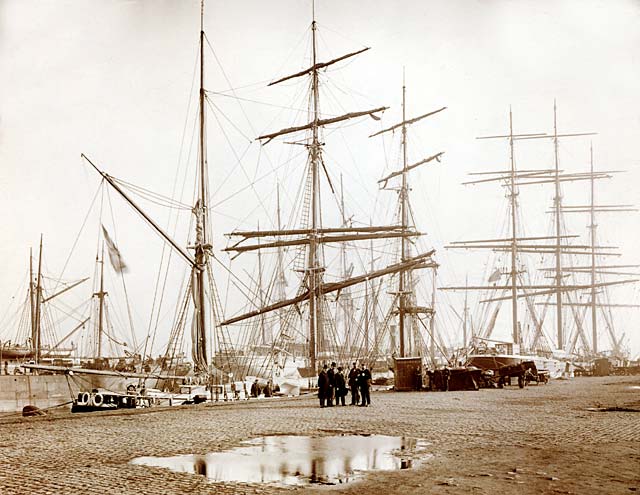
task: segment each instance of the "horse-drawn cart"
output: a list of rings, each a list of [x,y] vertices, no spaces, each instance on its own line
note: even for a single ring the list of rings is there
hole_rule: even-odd
[[[517,378],[518,385],[521,389],[526,385],[532,382],[539,383],[546,383],[548,380],[548,372],[542,370],[538,371],[534,361],[524,361],[517,364],[503,366],[497,370],[497,385],[500,389],[506,384],[511,384],[511,378]]]

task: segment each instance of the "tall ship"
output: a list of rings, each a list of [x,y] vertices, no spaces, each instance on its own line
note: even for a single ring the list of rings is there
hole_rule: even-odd
[[[618,285],[634,283],[636,279],[611,280],[610,275],[634,275],[623,271],[634,265],[603,264],[604,259],[620,255],[615,247],[598,245],[596,214],[633,210],[630,205],[598,205],[595,199],[595,181],[611,178],[617,171],[599,171],[594,168],[592,150],[590,154],[590,165],[587,171],[569,172],[560,168],[559,145],[561,140],[591,136],[596,133],[558,133],[557,110],[554,102],[553,131],[548,133],[514,133],[513,117],[510,110],[508,133],[477,138],[505,140],[508,144],[509,160],[507,169],[476,172],[467,184],[493,183],[503,186],[508,202],[507,217],[503,223],[505,231],[497,238],[452,242],[448,249],[483,249],[495,253],[484,275],[487,285],[470,285],[442,288],[446,290],[480,291],[482,295],[476,322],[471,322],[471,334],[468,343],[468,363],[484,369],[494,369],[532,359],[539,369],[547,370],[553,378],[570,373],[575,365],[581,366],[600,355],[602,338],[608,338],[610,352],[619,356],[622,351],[622,337],[615,335],[612,308],[626,306],[609,301],[608,290]],[[533,185],[552,186],[553,202],[548,212],[553,219],[548,233],[529,233],[523,220],[534,213],[530,210],[521,213],[521,190]],[[516,157],[516,142],[535,141],[550,141],[553,145],[553,161],[548,168],[518,169]],[[563,202],[562,184],[589,183],[590,196],[586,204],[568,205]],[[566,213],[587,213],[590,217],[588,242],[581,242],[578,235],[568,230],[565,218]],[[497,327],[510,325],[511,339],[495,336]],[[510,306],[507,317],[501,314],[503,302]],[[598,321],[605,321],[606,333],[598,330]]]
[[[77,347],[74,360],[46,360],[52,350],[41,345],[41,305],[57,295],[46,295],[42,289],[40,271],[35,282],[32,274],[30,285],[32,334],[28,347],[2,344],[7,358],[10,353],[21,358],[12,369],[21,382],[12,397],[7,397],[2,408],[14,410],[28,404],[51,407],[67,402],[80,391],[102,389],[121,394],[136,390],[156,389],[172,392],[186,381],[211,388],[222,381],[222,372],[210,364],[214,342],[224,342],[218,323],[223,317],[213,274],[210,211],[209,177],[207,155],[205,70],[204,66],[206,39],[204,28],[204,5],[202,5],[199,41],[198,150],[195,167],[195,198],[189,206],[108,174],[96,161],[83,153],[80,158],[101,177],[100,212],[105,201],[105,188],[114,191],[165,243],[166,249],[162,251],[156,282],[154,305],[145,337],[136,343],[135,331],[129,344],[115,335],[108,319],[107,289],[104,282],[107,255],[114,272],[126,290],[123,276],[126,266],[116,244],[102,225],[96,264],[97,270],[92,298],[94,311],[60,342],[67,340],[79,329],[92,327],[84,345]],[[163,293],[172,261],[173,253],[187,269],[181,287],[182,292],[172,320],[172,328],[162,354],[155,359],[152,354],[162,317],[168,310],[163,304]],[[159,204],[172,211],[178,209],[191,213],[191,228],[186,242],[179,242],[141,207],[141,200]],[[128,313],[124,327],[131,325],[131,308],[127,302]],[[120,350],[113,351],[113,344],[119,344]],[[63,383],[66,393],[58,393]],[[60,293],[73,288],[68,284]],[[2,376],[2,380],[18,379]],[[167,225],[177,222],[173,217]]]
[[[397,176],[405,179],[399,203],[402,214],[390,224],[354,218],[345,204],[343,180],[339,182],[331,167],[332,156],[327,150],[335,141],[330,138],[340,126],[354,119],[369,117],[378,120],[387,107],[381,106],[366,110],[354,110],[336,115],[324,111],[321,105],[326,71],[368,50],[364,48],[324,61],[318,52],[318,26],[314,14],[310,29],[311,41],[310,65],[304,69],[272,81],[269,86],[304,80],[306,111],[297,113],[299,122],[277,131],[264,133],[257,138],[265,148],[277,139],[285,146],[305,150],[295,155],[303,171],[298,191],[288,193],[294,197],[288,222],[282,223],[280,201],[275,215],[260,223],[276,226],[271,229],[235,230],[228,235],[232,242],[225,250],[235,257],[256,251],[259,269],[251,282],[245,284],[248,303],[245,312],[227,317],[221,324],[246,337],[242,345],[246,351],[239,351],[244,361],[244,372],[260,373],[258,369],[277,366],[281,383],[297,379],[310,385],[324,364],[335,362],[344,367],[358,361],[388,370],[387,358],[411,340],[408,335],[400,338],[388,332],[389,324],[377,326],[376,315],[381,314],[380,280],[397,277],[402,295],[388,312],[388,318],[400,319],[401,333],[410,314],[421,311],[411,297],[409,275],[413,270],[436,267],[432,250],[415,253],[409,251],[406,241],[419,235],[409,218],[406,199],[406,174],[411,167],[405,158],[403,169],[381,181],[387,183]],[[377,269],[372,253],[381,243],[398,242],[402,245],[399,256]],[[266,251],[271,251],[276,260],[269,284],[264,288],[262,266]],[[405,129],[413,122],[403,117],[402,123],[392,127]],[[236,357],[221,354],[217,357],[224,363]],[[286,287],[284,279],[295,279],[296,283]],[[261,350],[256,349],[255,342],[261,342]]]

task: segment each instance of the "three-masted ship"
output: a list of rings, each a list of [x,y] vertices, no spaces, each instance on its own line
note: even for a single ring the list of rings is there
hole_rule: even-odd
[[[611,178],[613,171],[595,171],[592,159],[589,172],[565,172],[559,165],[559,143],[561,139],[590,136],[595,133],[558,133],[556,111],[554,103],[554,125],[551,133],[513,133],[513,114],[509,111],[509,133],[478,138],[507,140],[509,148],[509,166],[504,170],[476,172],[467,184],[498,183],[505,188],[509,203],[507,236],[498,238],[452,242],[448,249],[486,249],[498,254],[506,266],[494,267],[488,277],[489,285],[471,285],[442,288],[446,290],[483,291],[481,317],[472,332],[468,358],[469,364],[486,369],[493,369],[527,360],[535,360],[538,367],[556,377],[571,369],[572,363],[581,363],[598,355],[597,310],[612,307],[609,302],[600,301],[598,294],[612,286],[636,282],[632,279],[614,281],[597,279],[596,274],[615,275],[614,270],[631,265],[601,265],[599,260],[606,256],[619,256],[613,247],[597,246],[595,214],[599,212],[626,211],[630,205],[595,205],[594,184],[596,180]],[[521,187],[549,183],[553,188],[552,235],[529,235],[523,228],[519,199]],[[517,169],[515,143],[526,140],[550,140],[553,144],[553,166],[545,169]],[[589,181],[591,188],[590,204],[571,206],[563,205],[562,183]],[[563,214],[585,212],[590,214],[590,238],[588,243],[576,243],[577,235],[567,231]],[[502,304],[510,300],[511,340],[497,339],[494,335]],[[536,267],[543,273],[542,282],[524,256],[553,259],[552,266]],[[610,321],[608,326],[613,352],[620,352],[620,338],[614,336]],[[548,307],[554,307],[554,325],[545,323]],[[577,280],[576,275],[590,275],[587,280]],[[590,318],[591,330],[589,337],[586,326]],[[586,317],[586,308],[590,309],[590,317]],[[547,330],[551,325],[553,332]]]

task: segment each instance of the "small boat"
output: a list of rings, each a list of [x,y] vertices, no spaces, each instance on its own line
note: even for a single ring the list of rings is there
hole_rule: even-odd
[[[96,389],[89,392],[80,392],[73,400],[71,412],[91,412],[118,409],[131,409],[158,406],[169,406],[198,404],[206,401],[208,394],[205,386],[184,384],[178,393],[172,393],[164,392],[158,389],[147,389],[143,388],[138,391],[134,385],[129,386],[126,394]]]
[[[138,396],[129,394],[123,394],[112,392],[101,391],[95,388],[92,392],[80,392],[74,400],[71,408],[71,412],[90,412],[117,409],[131,409],[142,406],[142,402]]]

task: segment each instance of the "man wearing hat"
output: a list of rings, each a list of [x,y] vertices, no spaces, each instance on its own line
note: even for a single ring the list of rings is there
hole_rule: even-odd
[[[319,373],[318,378],[318,395],[321,409],[324,407],[328,400],[328,396],[329,382],[327,371],[328,366],[324,363],[323,368]]]
[[[357,405],[359,401],[358,384],[357,379],[359,371],[358,371],[356,362],[353,362],[352,367],[349,372],[348,377],[348,384],[350,389],[351,395],[351,405]]]
[[[328,383],[329,387],[327,393],[327,406],[334,406],[335,389],[336,383],[335,377],[336,371],[336,363],[332,361],[330,369],[327,372]]]
[[[370,390],[371,374],[369,368],[368,370],[363,362],[358,374],[358,379],[357,379],[360,390],[360,393],[362,401],[360,406],[367,407],[370,405]]]

